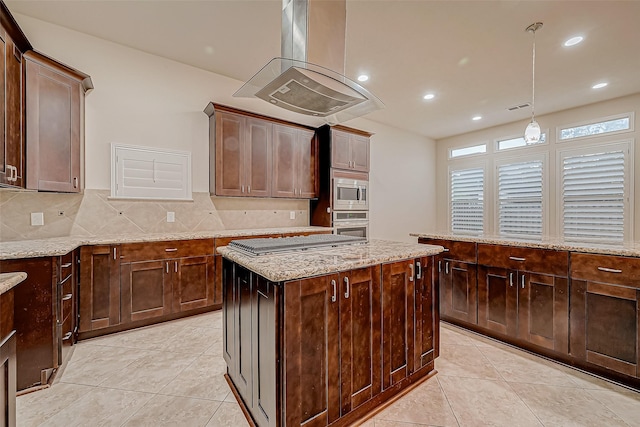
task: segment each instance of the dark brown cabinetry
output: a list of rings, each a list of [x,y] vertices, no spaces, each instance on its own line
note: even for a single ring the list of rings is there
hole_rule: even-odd
[[[453,319],[470,324],[477,324],[478,320],[477,313],[477,265],[476,244],[472,242],[450,241],[445,240],[420,238],[419,243],[442,246],[445,250],[435,258],[436,266],[434,266],[439,291],[440,309],[440,315],[445,320]]]
[[[120,292],[120,258],[121,250],[120,245],[101,245],[97,246],[83,246],[80,251],[80,276],[79,333],[87,332],[119,325],[121,321]]]
[[[315,149],[315,140],[314,133],[308,130],[282,125],[274,125],[273,132],[273,177],[271,193],[271,197],[306,198],[312,198],[317,196],[316,184]]]
[[[5,426],[16,426],[16,408],[17,374],[16,333],[14,322],[14,288],[5,292],[0,295],[0,402],[0,425]]]
[[[27,278],[13,289],[13,316],[16,333],[17,375],[17,389],[21,390],[34,386],[46,384],[55,370],[64,362],[69,353],[68,349],[73,343],[73,332],[76,315],[74,303],[75,299],[75,261],[77,257],[75,251],[64,256],[0,261],[0,272],[27,272]],[[8,308],[3,302],[1,309],[3,319]]]
[[[478,249],[478,325],[500,334],[523,340],[529,343],[562,353],[568,353],[568,252],[550,250],[479,244]]]
[[[122,263],[120,275],[122,322],[127,323],[134,321],[143,320],[165,316],[171,313],[172,303],[172,296],[171,277],[175,262],[156,260],[138,262]]]
[[[3,2],[0,7],[0,14],[2,18],[0,24],[0,60],[3,66],[3,71],[0,75],[0,106],[2,113],[0,120],[0,185],[5,185],[19,187],[24,187],[24,163],[25,157],[23,131],[23,91],[24,87],[22,69],[23,53],[31,47],[29,43],[4,4]]]
[[[27,188],[45,191],[70,192],[80,192],[82,184],[81,179],[81,156],[83,141],[84,97],[86,92],[94,87],[89,76],[62,64],[37,52],[30,51],[25,53],[26,99],[26,126]]]
[[[370,167],[369,156],[369,137],[344,130],[339,130],[339,128],[331,128],[331,166],[335,168],[352,170],[356,171],[369,172]]]
[[[217,109],[215,117],[215,144],[211,147],[215,154],[215,163],[211,163],[215,168],[215,188],[215,194],[221,196],[243,196],[266,197],[270,195],[271,187],[271,150],[272,124],[267,121]]]
[[[436,292],[433,277],[433,257],[425,257],[415,261],[415,316],[414,333],[415,337],[414,346],[414,371],[430,365],[438,355],[437,353],[439,346],[439,328],[438,301],[435,296]]]
[[[640,288],[638,280],[640,276],[640,259],[615,256],[607,256],[588,254],[571,254],[571,336],[570,351],[571,355],[581,360],[604,369],[636,378],[640,377]]]

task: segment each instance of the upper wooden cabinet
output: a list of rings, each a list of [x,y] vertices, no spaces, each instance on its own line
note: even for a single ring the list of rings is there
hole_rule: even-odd
[[[80,192],[82,188],[81,166],[83,145],[84,119],[84,94],[93,87],[90,76],[66,66],[38,52],[31,51],[25,53],[26,99],[26,128],[27,188],[45,191],[72,192]]]
[[[331,130],[331,166],[335,168],[353,170],[357,171],[368,172],[370,168],[369,155],[369,137],[362,135],[333,128]]]
[[[314,133],[308,130],[282,125],[274,125],[273,134],[273,166],[272,197],[303,198],[316,198],[316,173],[314,165]]]
[[[210,118],[210,192],[219,196],[314,198],[317,193],[317,172],[315,150],[315,138],[312,130],[274,119],[210,103],[204,111]]]
[[[25,157],[23,131],[23,94],[22,53],[32,48],[3,2],[0,2],[0,60],[3,70],[0,74],[0,108],[2,113],[0,119],[0,186],[7,186],[24,187],[24,161]]]

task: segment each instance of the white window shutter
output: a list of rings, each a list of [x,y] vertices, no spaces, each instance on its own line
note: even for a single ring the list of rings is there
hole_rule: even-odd
[[[183,200],[192,200],[191,183],[191,152],[162,150],[148,147],[138,147],[112,144],[112,183],[111,196],[117,198],[156,199]]]
[[[502,164],[497,167],[498,191],[498,227],[500,236],[515,237],[527,239],[541,239],[543,227],[543,160],[528,160],[526,161]]]
[[[451,204],[450,208],[451,216],[451,231],[455,233],[482,234],[483,230],[484,214],[484,168],[472,168],[461,170],[452,170],[450,173],[450,196]]]

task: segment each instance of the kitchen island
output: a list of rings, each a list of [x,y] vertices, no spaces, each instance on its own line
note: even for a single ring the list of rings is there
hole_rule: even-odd
[[[227,378],[248,419],[259,426],[308,426],[349,425],[366,418],[416,384],[434,374],[434,360],[438,353],[438,309],[432,275],[433,257],[442,251],[442,247],[376,240],[367,243],[251,257],[228,246],[216,248],[223,257],[223,354],[227,364]]]

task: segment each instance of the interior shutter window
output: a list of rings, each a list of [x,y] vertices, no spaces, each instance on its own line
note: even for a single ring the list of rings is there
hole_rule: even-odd
[[[164,150],[146,147],[140,147],[112,144],[112,181],[111,196],[117,198],[156,199],[183,200],[192,200],[191,183],[191,152]]]
[[[529,239],[541,239],[543,226],[543,160],[533,160],[521,162],[498,165],[497,171],[498,183],[498,211],[499,235]]]
[[[450,174],[451,226],[452,233],[477,234],[483,234],[484,204],[484,168],[470,168],[472,169],[452,170]]]
[[[625,156],[628,150],[621,150],[604,151],[564,156],[562,163],[562,186],[564,239],[568,241],[610,243],[622,243],[624,239],[627,192],[626,173],[625,169],[626,161]]]

